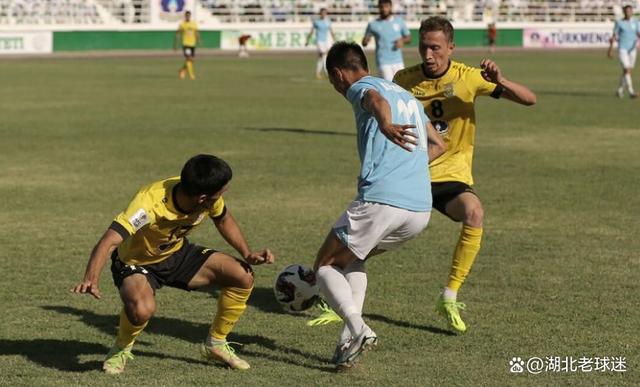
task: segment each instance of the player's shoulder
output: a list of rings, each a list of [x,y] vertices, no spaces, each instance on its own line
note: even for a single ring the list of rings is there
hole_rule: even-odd
[[[422,73],[421,64],[415,64],[417,65],[410,66],[398,71],[394,77],[394,82],[402,86],[403,85],[408,83],[412,81],[412,80],[416,80],[422,77]]]
[[[172,189],[178,184],[180,180],[180,176],[172,177],[152,182],[144,186],[138,191],[137,196],[138,200],[142,200],[151,204],[160,201],[164,200],[168,195],[171,195]]]
[[[480,74],[481,70],[479,67],[472,66],[464,63],[455,61],[451,61],[449,72],[450,75],[460,79],[468,78]]]

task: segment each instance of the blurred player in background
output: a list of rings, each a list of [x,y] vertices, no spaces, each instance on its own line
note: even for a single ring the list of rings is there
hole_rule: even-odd
[[[457,302],[457,293],[468,274],[479,251],[483,230],[483,209],[481,201],[473,189],[472,165],[475,131],[475,100],[477,96],[503,97],[516,103],[529,106],[536,103],[536,95],[526,87],[505,78],[500,69],[492,60],[483,59],[478,69],[450,60],[455,45],[453,27],[448,20],[440,17],[431,17],[421,22],[419,50],[423,63],[404,69],[396,74],[394,82],[411,92],[422,102],[424,109],[437,131],[442,135],[447,146],[445,154],[430,164],[433,207],[456,222],[463,222],[459,239],[454,250],[452,266],[447,284],[437,301],[437,311],[446,318],[451,328],[458,332],[465,332],[467,328],[458,311],[465,308],[464,304]]]
[[[183,66],[179,71],[179,78],[184,80],[187,73],[191,80],[195,80],[194,61],[196,45],[201,44],[201,37],[196,23],[191,20],[191,11],[185,11],[184,19],[180,24],[175,36],[174,45],[174,49],[176,49],[178,40],[182,41],[183,54],[185,58],[185,62]]]
[[[249,57],[249,53],[247,47],[247,42],[251,37],[251,35],[247,34],[242,34],[238,39],[239,46],[239,50],[238,55],[241,58],[247,58]]]
[[[118,287],[123,304],[116,341],[103,364],[103,370],[110,375],[124,372],[126,361],[134,358],[131,351],[136,339],[156,311],[155,291],[164,285],[189,291],[206,286],[216,285],[221,287],[217,311],[206,339],[200,350],[204,359],[225,363],[233,369],[249,369],[249,364],[235,355],[226,338],[246,308],[246,303],[252,291],[254,280],[251,265],[274,262],[274,258],[269,250],[252,251],[235,220],[228,209],[222,196],[226,190],[232,177],[231,168],[223,160],[211,155],[199,155],[188,160],[179,176],[155,182],[142,188],[135,196],[127,208],[117,216],[92,251],[83,280],[71,290],[76,293],[88,293],[99,299],[101,295],[98,285],[101,272],[108,259],[112,260],[111,269],[114,283]],[[223,238],[240,253],[244,261],[211,249],[192,244],[185,236],[209,217]]]
[[[489,53],[495,53],[497,36],[497,28],[495,23],[490,23],[488,26],[487,31],[488,45],[489,49]]]
[[[621,98],[624,96],[625,85],[631,98],[637,98],[638,94],[634,90],[632,82],[631,73],[635,66],[637,50],[638,38],[640,35],[640,22],[633,17],[633,7],[627,4],[623,9],[624,14],[624,18],[616,21],[614,27],[613,34],[610,41],[610,45],[608,51],[608,57],[613,59],[613,50],[614,42],[618,41],[618,55],[622,68],[622,74],[619,87],[617,91],[617,96]]]
[[[402,18],[392,14],[392,0],[379,0],[378,4],[379,14],[379,18],[368,23],[362,43],[362,47],[366,47],[373,36],[376,46],[376,62],[379,76],[385,79],[391,81],[396,72],[404,68],[402,52],[402,47],[406,44],[411,42],[411,36],[405,22]]]
[[[428,161],[437,157],[444,152],[444,143],[430,124],[419,103],[411,94],[392,83],[369,75],[367,60],[362,48],[357,43],[337,42],[329,51],[327,61],[328,76],[333,87],[349,101],[353,108],[356,120],[358,152],[361,163],[357,197],[335,223],[318,252],[314,267],[320,291],[328,304],[346,322],[333,359],[339,370],[351,367],[363,352],[377,344],[377,336],[361,317],[367,284],[364,262],[368,257],[397,248],[420,233],[427,225],[430,217],[431,203],[428,168]]]
[[[316,67],[316,74],[315,72],[316,79],[321,79],[323,75],[326,75],[326,59],[330,44],[328,37],[329,32],[334,42],[335,40],[335,36],[331,26],[331,21],[328,16],[328,12],[326,8],[322,8],[319,13],[320,17],[312,21],[312,27],[306,39],[305,46],[308,46],[315,30],[318,57]]]

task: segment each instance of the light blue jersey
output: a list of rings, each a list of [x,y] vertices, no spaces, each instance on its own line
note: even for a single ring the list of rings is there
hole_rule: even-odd
[[[319,19],[314,19],[312,23],[313,27],[316,31],[316,41],[319,43],[328,43],[328,34],[330,30],[331,26],[331,22],[329,18],[321,19],[323,18],[317,18]]]
[[[426,125],[428,121],[421,104],[410,93],[391,82],[367,75],[352,85],[347,92],[347,98],[352,105],[355,115],[357,130],[357,143],[361,167],[358,183],[358,200],[381,203],[412,211],[430,211],[432,203],[428,162]],[[411,153],[388,140],[380,130],[374,116],[362,108],[362,100],[368,90],[375,90],[386,99],[392,109],[392,122],[396,124],[412,124],[416,126],[414,132],[417,136],[418,145]]]
[[[387,19],[378,19],[370,21],[365,32],[365,36],[373,36],[376,43],[376,62],[378,66],[403,63],[402,51],[395,48],[395,41],[402,37],[411,35],[403,19],[397,16],[391,16]]]
[[[632,17],[630,20],[620,19],[615,22],[614,32],[618,37],[618,46],[620,50],[632,51],[637,45],[638,33],[640,30],[640,22]]]

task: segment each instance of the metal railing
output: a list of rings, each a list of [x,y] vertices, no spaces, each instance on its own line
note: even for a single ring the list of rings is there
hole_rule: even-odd
[[[394,12],[403,16],[411,23],[433,15],[440,15],[456,22],[598,22],[610,21],[622,16],[620,0],[477,0],[473,1],[453,0],[394,0]],[[151,2],[160,0],[0,0],[0,25],[94,25],[107,24],[138,25],[150,23]],[[377,0],[331,0],[321,1],[299,0],[194,0],[210,15],[209,19],[222,23],[248,23],[252,22],[271,23],[306,22],[322,8],[327,8],[334,22],[365,22],[377,16]]]

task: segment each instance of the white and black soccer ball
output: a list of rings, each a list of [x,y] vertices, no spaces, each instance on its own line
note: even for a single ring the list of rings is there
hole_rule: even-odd
[[[287,312],[300,312],[310,308],[318,302],[319,298],[319,290],[315,280],[315,274],[312,269],[298,264],[292,264],[283,269],[278,275],[274,287],[274,293],[277,300]]]

